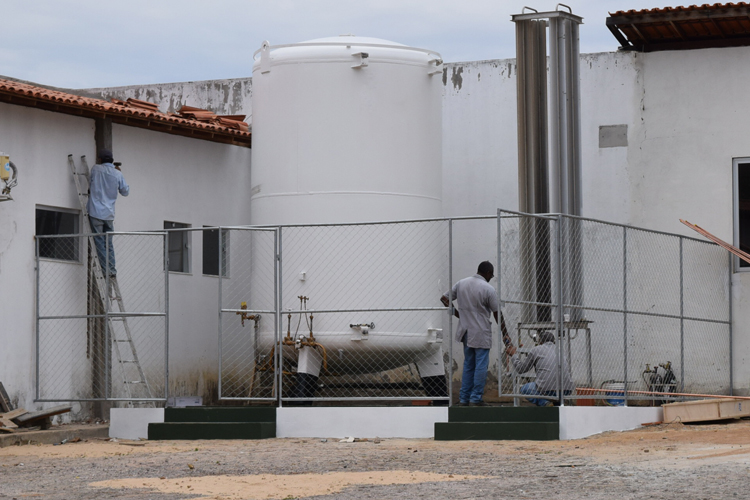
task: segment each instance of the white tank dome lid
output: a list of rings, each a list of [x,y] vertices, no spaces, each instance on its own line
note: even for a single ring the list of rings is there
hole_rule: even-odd
[[[299,44],[331,44],[354,45],[368,44],[369,45],[380,45],[398,47],[406,47],[406,45],[383,39],[371,37],[363,37],[349,34],[346,34],[335,37],[328,37],[299,42]]]
[[[412,47],[388,40],[371,37],[363,37],[351,35],[342,35],[334,37],[328,37],[310,40],[293,44],[272,45],[268,42],[263,42],[262,46],[253,54],[254,62],[254,69],[260,64],[260,54],[265,53],[270,65],[298,62],[307,62],[339,59],[343,61],[351,61],[352,51],[361,48],[360,52],[367,52],[366,56],[383,60],[398,61],[415,64],[425,64],[433,63],[442,64],[442,59],[439,53],[435,51]]]

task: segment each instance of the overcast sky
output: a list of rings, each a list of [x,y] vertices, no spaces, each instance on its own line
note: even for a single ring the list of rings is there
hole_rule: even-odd
[[[543,11],[555,10],[556,2],[549,0],[238,0],[45,0],[3,0],[1,10],[0,75],[66,88],[85,88],[230,78],[251,76],[252,54],[265,39],[274,44],[285,44],[348,33],[384,39],[440,52],[447,63],[515,57],[514,25],[509,18],[527,6]],[[662,3],[666,0],[567,0],[574,13],[585,18],[580,30],[581,53],[617,51],[618,43],[604,24],[609,12],[680,5]]]

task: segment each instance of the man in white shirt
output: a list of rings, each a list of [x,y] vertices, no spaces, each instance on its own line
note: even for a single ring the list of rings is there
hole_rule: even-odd
[[[498,304],[496,290],[488,283],[494,277],[494,267],[489,261],[483,261],[478,267],[477,274],[461,280],[454,285],[452,289],[441,297],[441,301],[447,308],[452,300],[456,300],[455,316],[459,318],[459,322],[455,337],[457,342],[462,342],[464,346],[464,362],[461,391],[459,397],[459,405],[484,406],[488,405],[483,401],[483,395],[489,361],[489,353],[492,343],[492,335],[490,313],[498,323]],[[507,339],[507,330],[501,313],[499,321],[504,338]]]
[[[534,369],[536,376],[536,380],[523,385],[520,390],[521,393],[530,396],[546,396],[558,399],[560,365],[558,352],[555,342],[555,334],[545,330],[539,336],[539,344],[531,349],[526,357],[522,361],[516,353],[516,349],[512,344],[507,346],[506,351],[509,356],[516,372],[522,374]],[[563,395],[570,395],[574,387],[570,379],[563,351],[563,360],[562,381]],[[529,402],[539,406],[552,406],[554,401],[544,398],[528,398]]]

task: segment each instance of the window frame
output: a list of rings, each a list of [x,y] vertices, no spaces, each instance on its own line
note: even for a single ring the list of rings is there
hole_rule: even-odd
[[[46,256],[41,256],[41,247],[39,253],[38,258],[41,260],[60,263],[83,264],[82,257],[85,253],[83,249],[84,238],[76,237],[81,234],[82,220],[82,215],[80,210],[62,207],[56,207],[38,204],[35,207],[35,236],[56,236],[71,235],[70,239],[74,242],[72,246],[75,254],[72,259]],[[54,212],[73,215],[74,228],[72,233],[56,233],[38,234],[36,225],[37,215],[40,210],[48,212]],[[37,241],[51,241],[51,238],[43,238]],[[54,238],[62,240],[67,238]],[[37,252],[35,245],[35,255]]]
[[[203,253],[202,258],[202,275],[209,277],[214,277],[229,278],[229,230],[225,228],[221,228],[219,233],[219,226],[208,226],[204,225],[202,229],[202,249]],[[217,234],[217,243],[218,247],[216,252],[218,257],[218,265],[219,271],[215,274],[206,272],[206,233],[215,231]]]
[[[192,271],[191,260],[192,256],[191,239],[191,224],[174,221],[163,220],[164,230],[168,233],[167,240],[167,251],[168,259],[167,268],[168,272],[172,273],[189,275]],[[172,234],[182,234],[181,250],[183,266],[181,270],[175,270],[171,269],[172,263]]]
[[[733,245],[740,249],[740,214],[739,183],[739,169],[740,165],[747,165],[750,169],[750,157],[734,157],[732,161],[733,191]],[[732,255],[733,268],[733,272],[738,273],[750,272],[750,264],[742,266],[739,257]]]

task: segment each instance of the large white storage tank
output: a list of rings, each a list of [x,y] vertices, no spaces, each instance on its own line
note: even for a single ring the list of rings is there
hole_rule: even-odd
[[[253,225],[328,224],[434,218],[442,216],[442,140],[442,62],[440,54],[374,38],[341,36],[288,45],[270,46],[267,42],[254,54],[253,81],[251,221]],[[371,310],[371,313],[315,313],[314,337],[318,348],[287,342],[283,356],[294,368],[297,385],[291,397],[310,397],[315,391],[318,377],[324,373],[347,374],[375,373],[411,364],[416,365],[424,386],[435,384],[431,396],[445,395],[442,341],[439,334],[444,313],[435,311],[404,313],[384,312],[383,308],[439,305],[437,280],[426,287],[424,281],[404,279],[404,264],[382,260],[418,255],[409,245],[419,250],[420,265],[436,271],[445,266],[441,258],[443,249],[429,247],[423,239],[395,235],[392,246],[385,241],[387,230],[377,242],[389,250],[399,249],[398,255],[387,256],[371,247],[373,240],[353,241],[318,235],[299,244],[294,243],[294,229],[283,231],[282,311],[300,308],[298,296],[309,296],[312,310]],[[266,346],[272,332],[265,322],[258,333]],[[304,318],[300,335],[294,335],[295,342],[307,334]],[[356,293],[349,288],[355,277],[359,280]],[[341,247],[356,248],[360,250],[338,253]],[[283,315],[283,332],[287,331],[287,316]]]
[[[437,217],[441,216],[442,176],[441,120],[442,62],[439,54],[375,38],[341,36],[288,45],[270,46],[266,43],[255,54],[253,67],[252,128],[253,132],[251,218],[253,224],[352,222]]]

